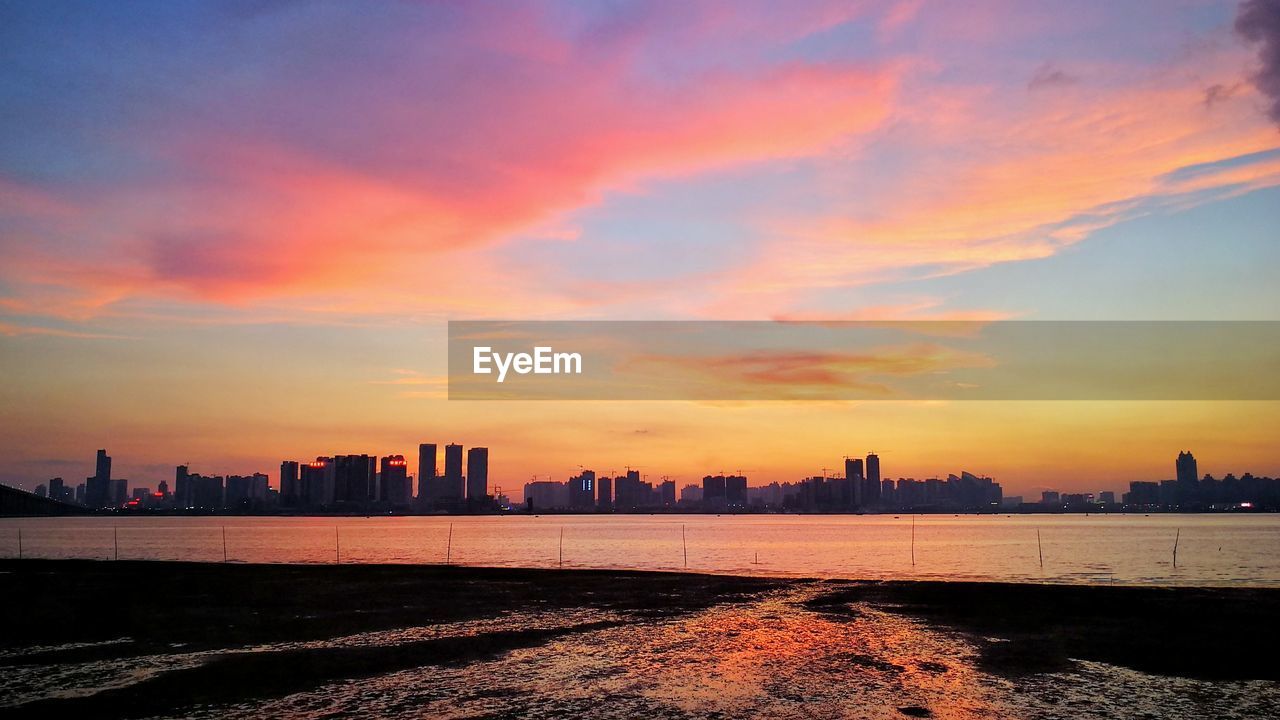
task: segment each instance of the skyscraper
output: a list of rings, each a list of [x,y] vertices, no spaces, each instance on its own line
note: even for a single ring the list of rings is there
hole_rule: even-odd
[[[466,483],[467,499],[474,508],[485,504],[488,493],[488,449],[484,447],[474,447],[467,451],[467,462]]]
[[[437,446],[433,443],[423,443],[419,445],[418,470],[418,501],[425,504],[439,495],[438,478],[436,473],[437,461]]]
[[[613,506],[613,480],[606,476],[597,479],[597,488],[598,498],[597,507],[602,510],[611,510]]]
[[[411,498],[411,489],[407,471],[407,462],[401,454],[383,457],[381,461],[381,470],[379,480],[379,493],[378,500],[394,506],[400,506],[407,505]]]
[[[359,455],[340,455],[334,457],[335,471],[335,501],[358,505],[365,504],[377,496],[376,469],[376,457],[365,454]]]
[[[1194,457],[1190,451],[1179,452],[1175,465],[1176,469],[1176,476],[1177,500],[1178,504],[1185,506],[1197,503],[1199,499],[1199,479],[1197,463]]]
[[[175,506],[183,509],[193,507],[194,501],[194,491],[190,478],[189,469],[187,465],[178,465],[175,469],[175,480],[174,484]]]
[[[333,503],[335,498],[335,467],[333,458],[322,456],[300,467],[300,494],[303,499],[302,504],[315,507],[327,506]]]
[[[445,447],[444,476],[441,491],[438,497],[442,500],[456,503],[462,500],[464,496],[463,456],[463,446],[456,444],[450,444]]]
[[[845,457],[845,477],[848,487],[848,497],[843,499],[856,507],[863,505],[863,495],[865,488],[865,476],[863,462],[861,458]]]
[[[729,507],[741,509],[747,507],[747,478],[744,476],[727,476],[724,481],[725,483],[725,493],[726,503]],[[674,496],[674,483],[671,490]]]
[[[99,449],[97,453],[95,475],[86,479],[85,504],[92,508],[101,508],[110,504],[112,491],[111,482],[111,458],[106,453],[106,449]]]
[[[879,457],[874,453],[870,453],[866,457],[864,485],[861,499],[863,506],[873,506],[879,504],[881,492],[881,474]]]
[[[280,502],[283,507],[294,507],[301,504],[299,481],[299,462],[286,460],[281,463],[279,480]]]
[[[1176,478],[1180,484],[1183,483],[1196,481],[1199,477],[1197,463],[1192,453],[1188,451],[1179,452],[1176,462]]]

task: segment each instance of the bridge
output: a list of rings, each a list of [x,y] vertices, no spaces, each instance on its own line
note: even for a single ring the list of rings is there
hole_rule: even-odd
[[[83,506],[39,496],[32,493],[5,485],[0,485],[0,516],[45,516],[89,514],[90,510]]]

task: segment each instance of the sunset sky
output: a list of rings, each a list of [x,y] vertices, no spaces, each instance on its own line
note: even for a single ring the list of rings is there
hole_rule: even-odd
[[[995,477],[1009,494],[1124,488],[1129,480],[1171,478],[1177,451],[1195,451],[1202,472],[1280,475],[1280,402],[451,402],[445,399],[445,322],[451,319],[1280,319],[1280,10],[1275,2],[856,2],[360,3],[239,1],[218,3],[0,2],[0,457],[0,482],[31,488],[55,475],[82,482],[101,446],[115,458],[114,474],[153,487],[181,462],[205,473],[276,473],[280,461],[345,452],[414,456],[419,441],[490,446],[491,484],[515,495],[532,475],[564,479],[582,466],[693,481],[708,472],[743,470],[755,485],[821,473],[847,455],[878,451],[887,477],[928,477],[966,470]]]

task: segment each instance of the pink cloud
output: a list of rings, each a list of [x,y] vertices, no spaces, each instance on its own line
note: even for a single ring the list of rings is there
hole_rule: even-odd
[[[38,285],[75,289],[82,299],[42,304],[48,313],[79,316],[126,298],[167,298],[234,304],[269,300],[303,304],[321,298],[344,307],[407,307],[481,314],[509,309],[563,311],[578,301],[549,295],[484,249],[518,232],[538,229],[567,211],[595,202],[608,190],[655,178],[681,177],[714,169],[820,153],[843,137],[871,129],[889,113],[899,67],[797,61],[737,69],[707,67],[680,78],[651,78],[633,68],[625,51],[585,50],[540,29],[519,13],[476,13],[448,42],[454,69],[429,89],[382,83],[364,106],[348,107],[322,121],[288,115],[315,103],[312,90],[280,87],[278,97],[257,99],[284,109],[285,116],[265,124],[256,107],[239,123],[185,116],[152,122],[157,132],[125,139],[165,170],[83,192],[75,200],[78,224],[52,224],[6,270],[31,298]],[[745,25],[725,6],[711,5],[674,41],[694,46],[700,36],[723,42],[735,32],[761,39],[793,38],[847,19],[848,7],[819,7]],[[15,212],[29,215],[34,202],[25,198]],[[293,124],[299,132],[284,135],[275,128]],[[399,75],[412,80],[412,68],[397,68]],[[75,235],[71,248],[55,238]],[[442,60],[423,51],[422,62]]]

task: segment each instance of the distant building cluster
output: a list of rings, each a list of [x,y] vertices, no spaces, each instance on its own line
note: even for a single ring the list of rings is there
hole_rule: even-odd
[[[675,481],[664,477],[657,485],[641,478],[639,471],[628,469],[625,474],[614,477],[597,475],[593,470],[585,469],[565,482],[532,480],[524,486],[525,510],[531,512],[551,510],[602,511],[649,511],[675,508],[677,504]]]
[[[524,505],[513,507],[499,487],[490,493],[488,448],[445,444],[442,469],[436,443],[419,444],[417,485],[404,455],[332,455],[304,462],[283,460],[275,488],[266,474],[206,475],[190,472],[188,465],[177,465],[172,485],[162,480],[156,488],[130,487],[126,479],[112,477],[112,457],[98,449],[93,475],[73,487],[58,476],[36,487],[35,496],[95,510],[106,509],[263,513],[320,512],[481,513],[503,511],[548,512],[858,512],[1138,512],[1280,511],[1280,479],[1230,474],[1221,479],[1200,474],[1193,454],[1184,450],[1176,457],[1174,478],[1160,481],[1133,481],[1118,500],[1114,492],[1066,493],[1045,489],[1037,502],[1006,496],[994,479],[966,472],[941,478],[883,478],[878,454],[844,458],[844,475],[819,475],[796,481],[750,486],[745,473],[708,475],[679,489],[669,476],[652,483],[631,467],[623,474],[600,474],[585,468],[565,481],[534,479],[524,485]]]
[[[310,462],[282,461],[277,488],[271,487],[269,476],[261,472],[248,475],[207,475],[191,472],[188,465],[177,465],[172,487],[162,480],[154,492],[148,487],[135,487],[130,495],[127,479],[111,477],[111,459],[104,450],[98,450],[95,474],[73,489],[57,477],[37,487],[35,495],[95,509],[119,509],[262,512],[287,511],[356,512],[382,511],[475,512],[496,509],[496,499],[488,493],[488,448],[472,447],[466,454],[466,473],[463,472],[463,446],[452,444],[445,447],[444,474],[438,473],[435,444],[423,443],[419,449],[420,477],[415,495],[414,478],[403,455],[376,456],[368,454],[321,456]]]
[[[463,445],[451,444],[444,446],[444,473],[439,472],[438,446],[432,442],[419,445],[417,493],[414,487],[414,477],[408,471],[408,462],[403,455],[392,455],[379,458],[369,455],[349,455],[321,456],[310,462],[283,461],[280,471],[280,504],[283,508],[318,510],[357,510],[451,512],[482,512],[496,509],[495,498],[489,494],[488,470],[489,462],[488,447],[473,447],[465,452],[465,472]]]
[[[1246,510],[1280,510],[1280,479],[1257,477],[1249,473],[1239,477],[1229,474],[1220,480],[1209,474],[1199,477],[1196,459],[1190,451],[1182,451],[1175,460],[1175,478],[1158,481],[1131,481],[1129,491],[1122,494],[1118,503],[1114,492],[1086,493],[1061,493],[1049,490],[1043,492],[1039,503],[1021,505],[1022,511],[1071,512],[1139,511],[1144,512],[1200,512]]]
[[[863,458],[846,457],[844,476],[816,476],[792,483],[777,483],[750,488],[745,474],[720,474],[704,476],[700,485],[684,485],[677,495],[675,482],[666,478],[656,485],[642,479],[638,471],[632,470],[618,477],[599,476],[588,469],[564,482],[534,480],[524,486],[526,511],[546,511],[623,512],[673,509],[698,512],[875,512],[905,510],[989,511],[1001,507],[1002,488],[989,477],[980,477],[967,472],[941,479],[881,479],[880,457],[873,453]]]

